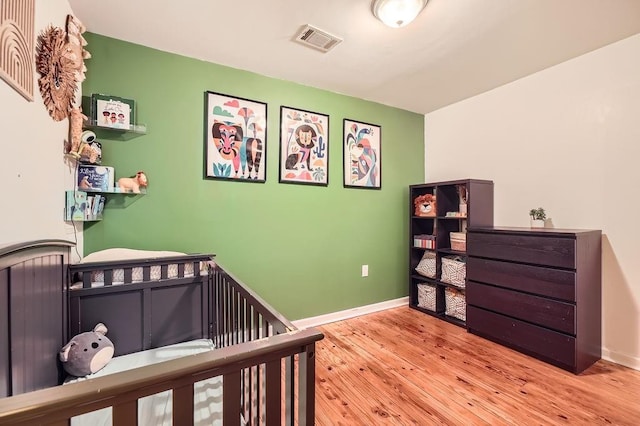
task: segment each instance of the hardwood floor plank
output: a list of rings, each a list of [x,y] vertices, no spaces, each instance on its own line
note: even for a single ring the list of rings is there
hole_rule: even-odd
[[[357,406],[360,407],[359,418],[375,416],[384,419],[399,419],[403,416],[409,418],[413,416],[419,419],[423,418],[431,413],[438,413],[437,409],[429,407],[421,407],[416,404],[408,406],[409,411],[397,411],[397,402],[392,398],[379,398],[378,391],[380,386],[393,388],[390,377],[383,374],[377,366],[379,362],[366,352],[360,352],[350,339],[332,333],[333,348],[336,352],[331,356],[337,361],[328,367],[326,373],[326,381],[331,387],[335,388],[334,378],[347,379],[353,383],[347,392],[358,394]],[[444,417],[440,417],[436,419],[445,424],[453,424]],[[416,421],[408,419],[406,424],[412,424]],[[344,400],[343,404],[349,404],[348,400]],[[422,398],[414,398],[417,402]],[[369,407],[363,411],[362,407]],[[317,369],[317,374],[321,374]]]
[[[543,424],[640,425],[640,372],[602,360],[578,376],[468,333],[464,329],[439,320],[407,307],[401,307],[318,327],[326,336],[316,347],[316,425],[416,425],[445,424],[484,425]]]
[[[463,382],[474,381],[477,377],[476,373],[478,368],[487,368],[492,374],[488,376],[483,376],[483,380],[478,384],[491,392],[488,400],[492,403],[499,399],[503,403],[513,404],[515,402],[520,411],[527,412],[527,417],[545,423],[553,422],[558,418],[564,419],[568,417],[580,422],[590,422],[594,420],[591,416],[578,409],[559,411],[554,404],[555,393],[542,394],[536,399],[536,404],[531,406],[527,402],[528,398],[522,387],[536,383],[538,377],[544,377],[538,372],[546,370],[555,372],[556,368],[537,361],[537,369],[527,368],[523,369],[521,363],[512,364],[512,359],[520,357],[524,362],[529,358],[525,356],[481,339],[476,336],[468,335],[468,341],[461,346],[442,344],[437,345],[445,355],[441,355],[441,360],[457,365],[458,380]],[[484,348],[475,346],[478,342],[481,345],[497,346],[495,349],[507,356],[494,353],[492,359],[483,359]],[[543,411],[539,409],[542,404],[547,408]],[[512,374],[511,371],[518,371],[517,375]],[[566,375],[572,374],[559,370]],[[502,364],[499,368],[493,364]]]
[[[393,347],[393,351],[399,354],[403,360],[413,360],[420,359],[419,363],[409,362],[405,368],[414,376],[414,381],[421,383],[429,389],[449,400],[453,400],[466,405],[466,409],[472,411],[489,423],[495,424],[496,418],[503,418],[507,424],[511,420],[507,411],[497,409],[497,405],[493,404],[493,400],[502,399],[504,404],[517,407],[517,401],[509,400],[509,391],[499,392],[479,380],[471,374],[467,374],[463,371],[451,369],[446,360],[443,361],[438,352],[429,350],[423,343],[422,339],[418,342],[412,342],[408,345],[396,344],[403,339],[395,338],[390,343]],[[374,341],[379,339],[372,332],[375,325],[371,325],[367,328],[369,335]],[[540,417],[535,413],[530,413],[531,418]],[[538,418],[540,422],[549,421],[544,418]]]

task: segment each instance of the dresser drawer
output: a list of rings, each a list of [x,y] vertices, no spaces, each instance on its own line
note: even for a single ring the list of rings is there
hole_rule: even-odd
[[[471,231],[467,236],[467,255],[474,256],[549,266],[554,267],[575,268],[576,264],[575,253],[575,239],[555,236],[540,236],[475,232]]]
[[[505,316],[487,311],[473,306],[467,306],[467,325],[470,332],[520,350],[554,364],[572,371],[576,371],[575,338],[566,335]]]
[[[467,261],[467,279],[475,281],[500,286],[535,294],[564,300],[572,302],[576,302],[576,273],[572,271],[562,270],[543,267],[470,257]]]
[[[466,289],[466,298],[468,304],[486,309],[569,334],[575,335],[575,305],[515,291],[481,284],[474,282],[468,282]]]

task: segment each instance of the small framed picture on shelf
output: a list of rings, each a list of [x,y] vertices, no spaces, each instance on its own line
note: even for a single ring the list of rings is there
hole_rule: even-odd
[[[282,106],[281,110],[279,183],[293,183],[328,186],[328,145],[329,115]]]
[[[343,120],[343,161],[344,187],[349,187],[367,189],[381,189],[381,126],[347,119]]]
[[[99,126],[120,129],[128,129],[135,124],[135,104],[134,100],[114,96],[99,94],[92,94],[92,119],[98,127]]]

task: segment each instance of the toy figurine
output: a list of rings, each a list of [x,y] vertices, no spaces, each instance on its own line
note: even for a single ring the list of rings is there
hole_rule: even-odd
[[[143,171],[138,171],[135,176],[129,177],[125,177],[118,179],[117,183],[121,193],[140,193],[140,187],[147,187],[148,183],[147,177]]]

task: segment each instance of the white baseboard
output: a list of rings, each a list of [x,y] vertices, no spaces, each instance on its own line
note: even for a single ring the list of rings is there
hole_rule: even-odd
[[[623,354],[603,348],[602,351],[602,359],[609,361],[640,371],[640,357],[635,357]]]
[[[400,298],[345,310],[317,316],[298,320],[292,321],[297,328],[302,329],[318,326],[359,316],[392,308],[403,306],[407,306],[409,302],[408,296]]]

